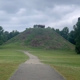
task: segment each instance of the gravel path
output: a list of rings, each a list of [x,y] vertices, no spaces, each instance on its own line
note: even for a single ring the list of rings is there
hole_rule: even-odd
[[[57,72],[52,68],[51,67],[40,62],[38,58],[35,56],[25,51],[23,51],[24,53],[30,57],[30,59],[25,62],[26,63],[21,64],[14,74],[13,75],[9,80],[65,80],[65,78],[64,78]]]

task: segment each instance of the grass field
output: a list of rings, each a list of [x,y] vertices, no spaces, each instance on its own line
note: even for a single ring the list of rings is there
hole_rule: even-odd
[[[8,80],[9,78],[18,67],[19,65],[28,59],[28,56],[24,56],[26,55],[21,52],[17,51],[16,51],[12,49],[0,49],[0,80]]]
[[[37,56],[38,56],[41,61],[42,62],[46,64],[50,65],[54,68],[62,75],[68,80],[80,80],[80,55],[77,55],[74,51],[60,50],[37,50],[39,49],[35,50],[29,51],[31,53]]]
[[[26,50],[30,53],[34,55],[38,56],[41,61],[42,62],[51,66],[54,68],[62,75],[68,80],[80,80],[80,55],[76,54],[74,51],[66,50],[45,50],[33,48],[28,48],[24,46],[25,47],[23,47],[19,45],[15,46],[15,44],[13,45],[14,44],[11,44],[3,46],[0,48],[0,80],[7,80],[9,78],[19,65],[20,64],[26,60],[27,59],[28,59],[27,55],[26,57],[24,53],[23,55],[22,52],[15,51],[18,49],[19,51],[19,49],[22,50]]]

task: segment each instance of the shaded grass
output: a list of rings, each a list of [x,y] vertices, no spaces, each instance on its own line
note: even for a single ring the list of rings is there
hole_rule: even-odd
[[[0,80],[8,80],[9,78],[18,67],[19,65],[28,59],[28,56],[24,56],[26,55],[21,52],[10,49],[0,49]]]

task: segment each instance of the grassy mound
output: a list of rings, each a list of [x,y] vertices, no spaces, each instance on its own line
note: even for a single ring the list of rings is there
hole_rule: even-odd
[[[26,46],[36,47],[40,48],[49,49],[74,49],[74,46],[69,42],[62,37],[57,33],[51,29],[45,28],[47,29],[39,28],[29,28],[31,29],[26,29],[25,31],[13,38],[6,43],[12,43],[17,42],[19,44]]]

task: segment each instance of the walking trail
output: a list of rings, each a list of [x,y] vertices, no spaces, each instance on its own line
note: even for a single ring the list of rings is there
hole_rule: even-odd
[[[57,72],[52,68],[51,67],[40,62],[38,58],[35,56],[25,51],[22,51],[27,55],[28,55],[30,59],[28,60],[24,63],[20,65],[16,71],[9,80],[65,80],[65,78],[63,77]]]

